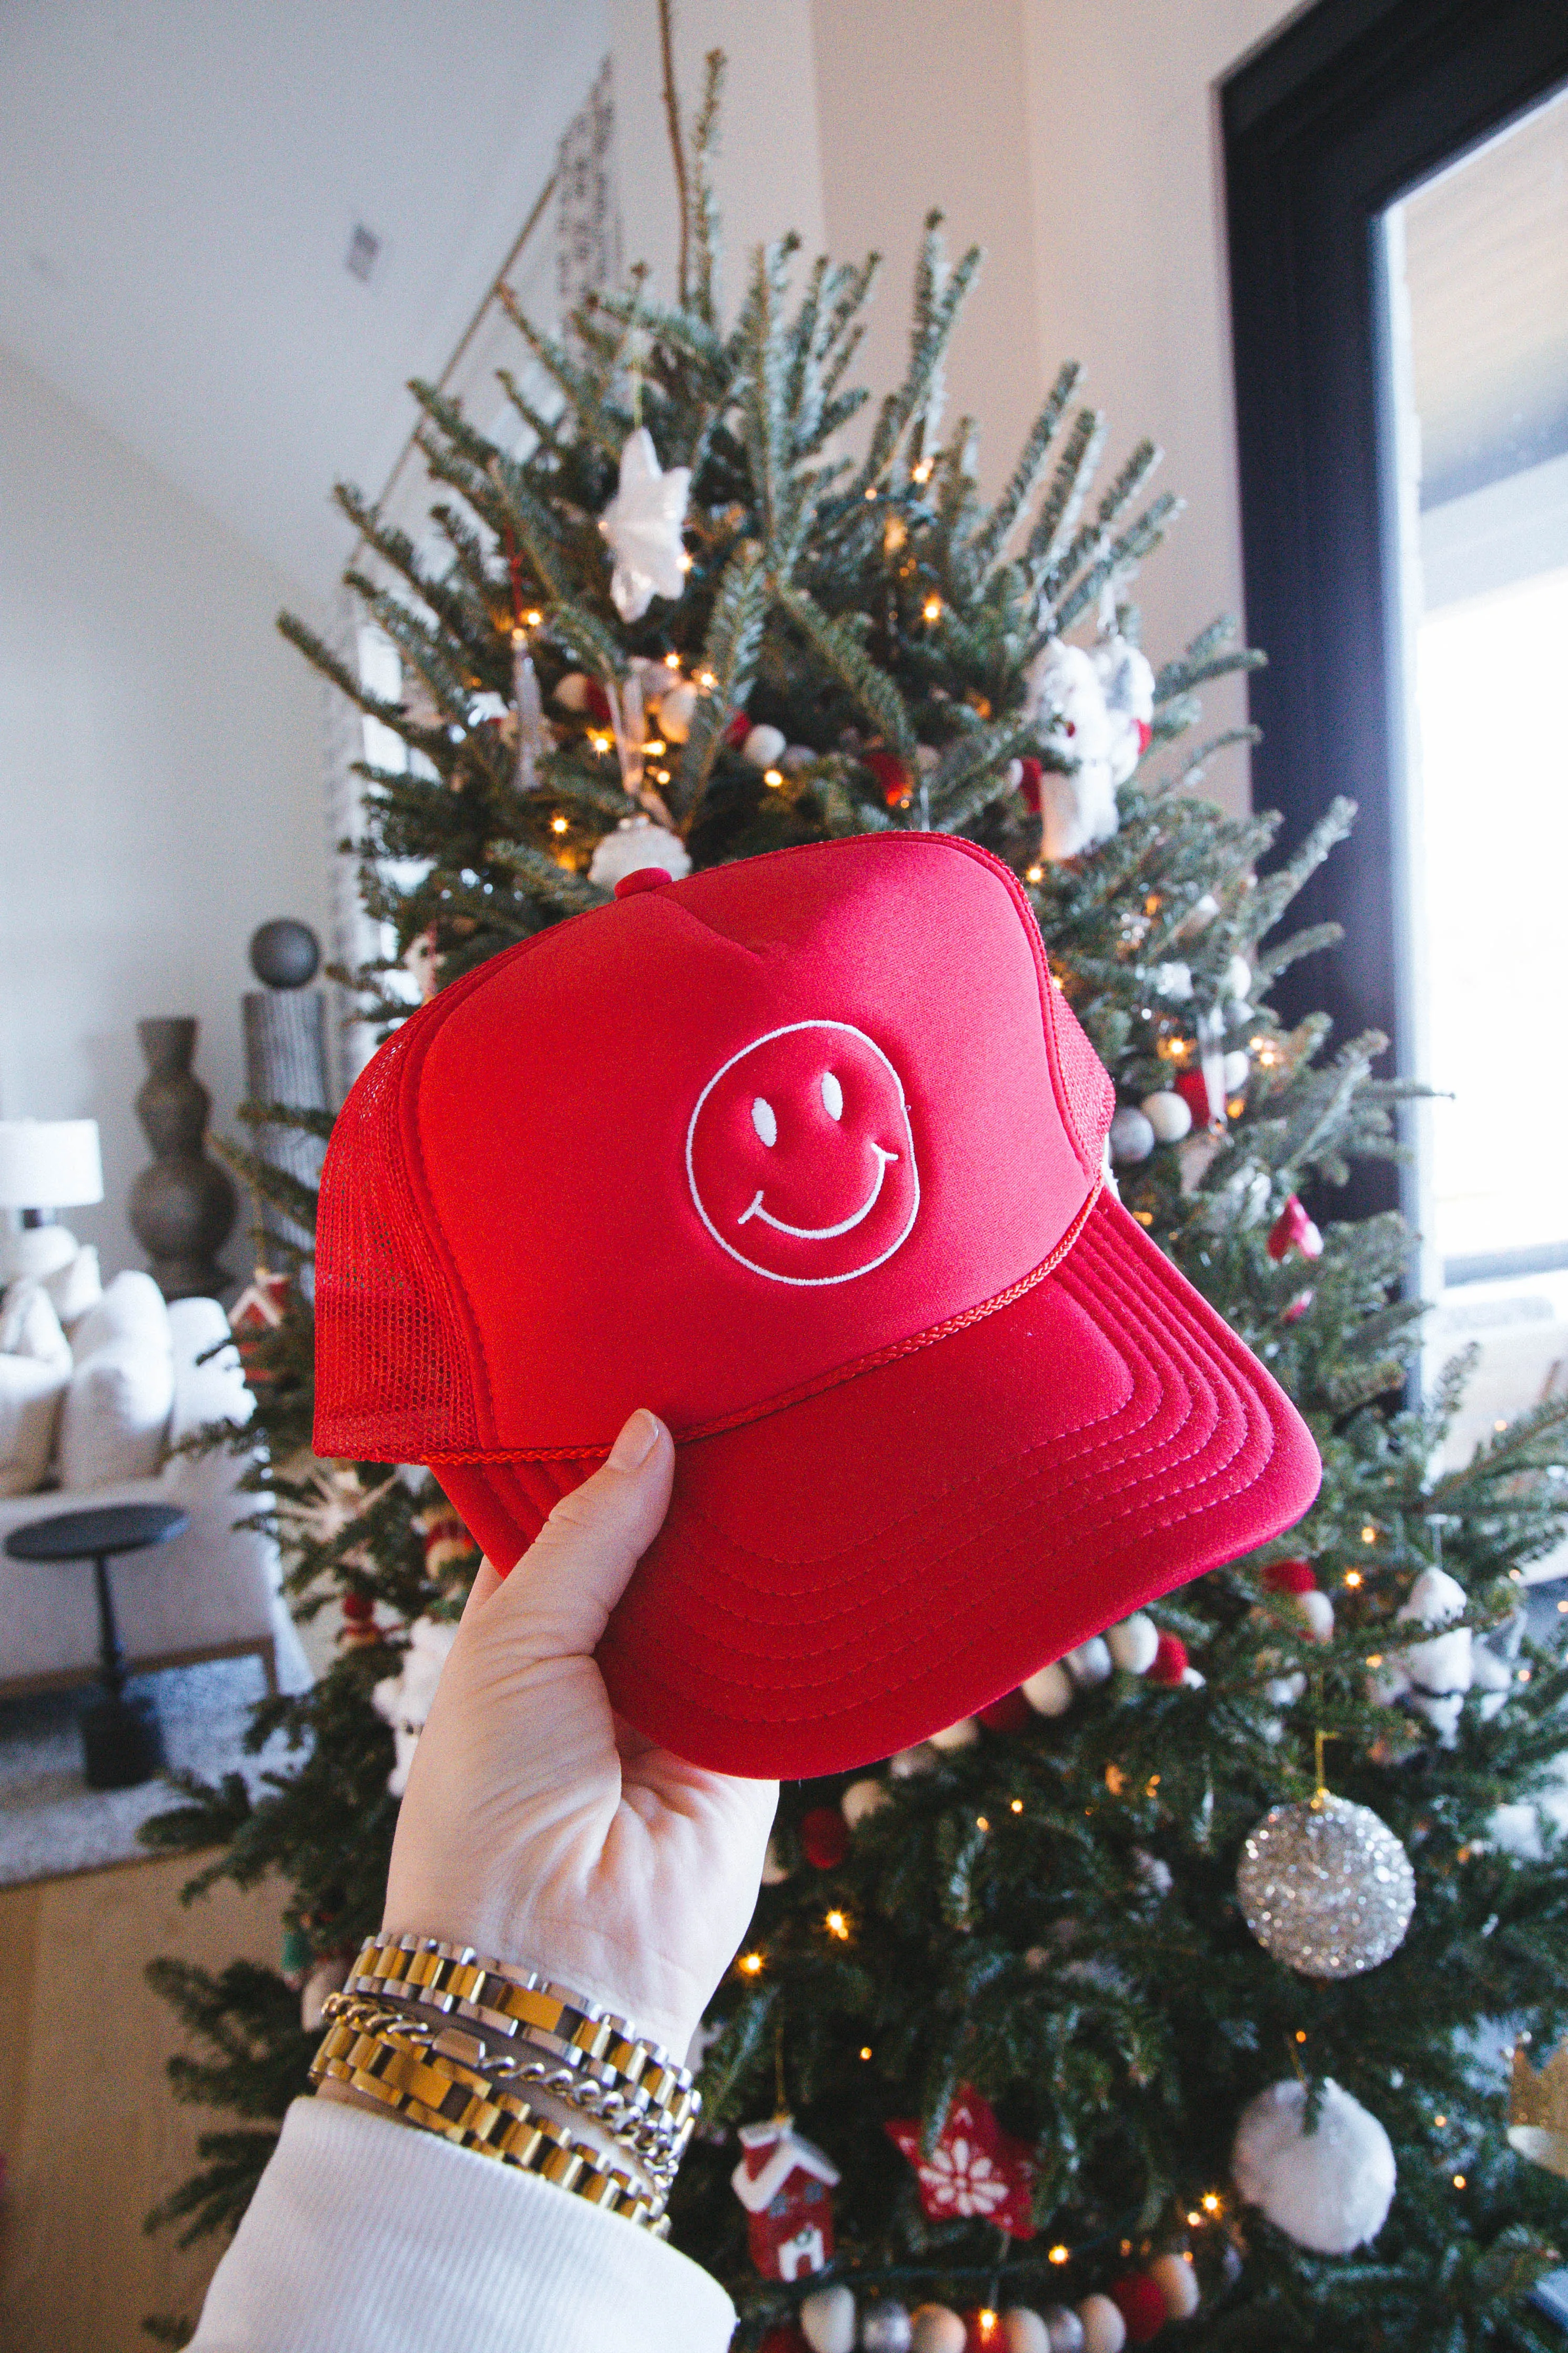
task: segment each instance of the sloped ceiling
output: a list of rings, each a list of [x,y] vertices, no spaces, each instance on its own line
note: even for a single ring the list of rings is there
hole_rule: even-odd
[[[439,374],[550,174],[559,137],[584,95],[607,42],[602,0],[7,0],[0,23],[0,342],[319,597],[329,586],[350,541],[327,499],[341,474],[378,490],[413,422],[406,377]],[[381,242],[367,281],[346,266],[359,224]]]

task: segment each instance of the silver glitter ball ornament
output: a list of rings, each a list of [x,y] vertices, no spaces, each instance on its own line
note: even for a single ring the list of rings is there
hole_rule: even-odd
[[[1371,1810],[1321,1791],[1312,1801],[1276,1806],[1245,1840],[1237,1882],[1241,1909],[1252,1934],[1272,1957],[1305,1975],[1324,1979],[1349,1978],[1383,1963],[1404,1939],[1415,1905],[1415,1878],[1407,1854],[1397,1839]]]
[[[894,2301],[882,2301],[865,2306],[860,2316],[858,2344],[865,2353],[909,2353],[912,2338],[912,2320],[905,2306]]]

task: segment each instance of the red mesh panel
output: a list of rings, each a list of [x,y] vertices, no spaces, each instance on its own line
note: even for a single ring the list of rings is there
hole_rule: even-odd
[[[1115,1108],[1114,1086],[1061,990],[1053,987],[1050,993],[1054,1013],[1058,1060],[1073,1129],[1088,1160],[1098,1166],[1101,1160],[1104,1142]]]
[[[315,1450],[323,1456],[382,1461],[427,1461],[432,1454],[471,1451],[479,1445],[474,1396],[479,1368],[408,1174],[401,1104],[408,1053],[420,1040],[424,1026],[416,1018],[382,1047],[357,1082],[335,1124],[322,1174],[317,1230]]]

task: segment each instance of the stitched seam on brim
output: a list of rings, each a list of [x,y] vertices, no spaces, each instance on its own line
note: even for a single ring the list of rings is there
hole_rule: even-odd
[[[1005,1507],[1000,1497],[985,1518],[968,1520],[961,1535],[940,1550],[927,1551],[889,1586],[879,1587],[873,1599],[883,1629],[903,1619],[916,1624],[918,1640],[929,1630],[932,1613],[931,1580],[949,1561],[995,1536],[1018,1519],[1026,1489],[1037,1489],[1058,1472],[1058,1465],[1045,1462],[1016,1478],[1011,1492],[1015,1508]],[[1168,1533],[1179,1529],[1217,1503],[1237,1502],[1264,1476],[1274,1458],[1276,1431],[1262,1399],[1249,1389],[1231,1392],[1243,1409],[1244,1428],[1225,1460],[1207,1472],[1196,1472],[1173,1492],[1192,1498],[1187,1509],[1163,1512],[1151,1523],[1152,1530]],[[1100,1494],[1080,1493],[1076,1503],[1058,1495],[1066,1505],[1057,1525],[1064,1534],[1085,1520],[1101,1536],[1122,1522],[1147,1513],[1152,1499],[1146,1475],[1116,1512],[1104,1512]],[[1215,1498],[1215,1482],[1225,1480],[1250,1438],[1262,1433],[1268,1442],[1255,1476]],[[684,1596],[705,1611],[745,1627],[752,1636],[765,1639],[769,1621],[745,1616],[708,1588]],[[857,1650],[857,1672],[865,1671],[864,1653],[851,1638],[818,1644],[798,1655],[816,1660]],[[880,1531],[876,1537],[864,1539],[840,1556],[849,1575],[855,1553],[886,1542],[892,1531]],[[891,1694],[920,1679],[915,1673],[891,1683],[881,1683],[880,1672],[896,1645],[879,1654],[879,1691]],[[711,1532],[737,1557],[766,1561],[713,1528]],[[868,1598],[862,1592],[831,1616],[862,1615]],[[896,1597],[919,1583],[922,1603],[919,1609],[902,1606]],[[1197,1396],[1177,1375],[1176,1386],[1166,1390],[1168,1397],[1184,1396],[1190,1408]],[[806,1691],[843,1680],[842,1672],[795,1686]],[[1157,1441],[1129,1460],[1136,1463],[1163,1450]],[[687,1507],[681,1519],[711,1527]],[[1211,1442],[1206,1438],[1188,1461],[1195,1463]],[[730,1575],[720,1563],[708,1562],[709,1574]],[[710,1683],[730,1682],[710,1667],[706,1670]],[[1028,1450],[1031,1454],[1045,1453],[1051,1440]],[[1163,1487],[1163,1498],[1168,1503],[1171,1491]]]
[[[1065,1233],[1043,1261],[1010,1286],[924,1330],[818,1376],[791,1390],[730,1415],[671,1432],[676,1444],[688,1444],[754,1423],[954,1335],[1021,1298],[1057,1269],[1081,1235],[1103,1190],[1103,1179],[1094,1185]],[[584,1459],[605,1454],[613,1440],[601,1439],[545,1448],[516,1448],[422,1452],[417,1459],[424,1463],[536,1461]]]

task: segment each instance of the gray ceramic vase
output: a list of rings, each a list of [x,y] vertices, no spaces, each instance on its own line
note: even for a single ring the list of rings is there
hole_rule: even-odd
[[[136,1031],[150,1073],[135,1098],[135,1108],[155,1158],[132,1185],[128,1208],[130,1224],[148,1255],[150,1269],[165,1299],[218,1295],[233,1280],[216,1257],[235,1222],[237,1199],[227,1172],[205,1155],[204,1143],[211,1104],[209,1093],[191,1070],[198,1027],[195,1018],[163,1018],[140,1020]]]

